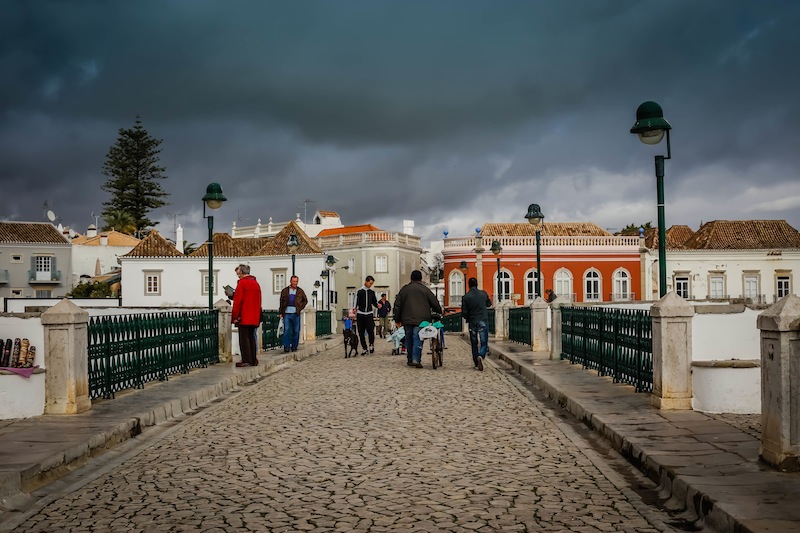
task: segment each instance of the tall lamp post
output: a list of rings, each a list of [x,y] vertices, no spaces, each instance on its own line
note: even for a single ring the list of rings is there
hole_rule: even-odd
[[[540,247],[541,225],[545,217],[541,212],[539,204],[530,204],[527,212],[526,217],[530,224],[536,226],[535,236],[536,238],[536,265],[535,298],[541,297],[541,270]]]
[[[320,276],[322,279],[321,287],[322,299],[322,307],[325,308],[325,279],[327,279],[330,272],[326,269],[321,271]],[[327,309],[330,310],[330,303],[328,297],[328,305]]]
[[[317,297],[320,293],[319,288],[320,290],[320,280],[315,280],[314,285],[315,289],[312,294],[315,298],[315,310],[319,309],[318,308],[318,301],[319,301]]]
[[[326,259],[326,267],[328,274],[329,279],[328,298],[328,305],[327,310],[330,310],[331,298],[334,290],[335,270],[332,275],[331,271],[338,260],[332,255],[328,255]],[[338,304],[338,297],[337,302]]]
[[[637,134],[642,143],[653,145],[660,143],[666,132],[667,156],[655,155],[655,170],[657,185],[658,228],[659,276],[659,296],[663,297],[666,293],[667,280],[666,263],[666,238],[664,204],[664,159],[671,159],[670,134],[671,125],[663,118],[663,111],[660,105],[652,101],[646,101],[637,108],[636,115],[636,121],[629,133]]]
[[[213,229],[214,223],[212,215],[206,215],[206,207],[213,210],[218,209],[226,199],[223,194],[221,186],[217,183],[212,183],[207,186],[207,191],[203,198],[203,217],[208,220],[208,290],[209,300],[208,304],[209,310],[213,310],[214,287],[213,276]]]
[[[295,276],[295,264],[296,252],[299,246],[299,240],[296,234],[291,234],[288,239],[287,243],[287,247],[291,256],[292,272],[292,276]]]
[[[500,277],[501,267],[501,259],[502,247],[499,240],[493,240],[490,250],[497,258],[497,287],[496,300],[499,305],[501,298],[501,281]]]

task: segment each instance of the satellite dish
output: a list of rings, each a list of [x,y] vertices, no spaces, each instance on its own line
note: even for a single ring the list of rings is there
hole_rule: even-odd
[[[55,213],[51,210],[48,210],[46,214],[47,218],[52,222],[55,221],[56,217]]]

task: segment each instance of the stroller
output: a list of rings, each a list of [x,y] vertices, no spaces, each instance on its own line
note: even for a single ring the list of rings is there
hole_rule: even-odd
[[[387,338],[387,342],[393,343],[394,347],[391,352],[391,355],[400,355],[401,353],[405,353],[405,345],[404,340],[405,336],[405,332],[403,327],[399,327]]]

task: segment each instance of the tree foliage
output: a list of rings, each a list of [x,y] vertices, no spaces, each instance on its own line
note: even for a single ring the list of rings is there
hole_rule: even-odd
[[[165,179],[165,167],[159,165],[159,157],[161,140],[153,138],[143,127],[138,114],[133,128],[119,130],[116,143],[109,148],[101,173],[109,178],[102,188],[111,194],[111,198],[104,204],[103,214],[108,226],[108,219],[114,217],[114,211],[129,214],[133,220],[134,232],[158,224],[148,218],[148,214],[155,209],[167,205],[166,199],[170,194],[163,190],[159,181]]]
[[[75,286],[67,295],[68,297],[79,298],[106,298],[111,296],[112,294],[111,288],[109,284],[105,282],[98,282],[94,283],[81,283]]]
[[[115,230],[116,231],[132,235],[137,231],[135,218],[130,213],[116,209],[104,211],[104,217],[105,225],[102,230],[103,231]]]
[[[639,236],[639,229],[642,228],[646,230],[652,228],[651,222],[649,221],[645,223],[637,225],[635,224],[629,224],[620,231],[620,235],[627,236]]]

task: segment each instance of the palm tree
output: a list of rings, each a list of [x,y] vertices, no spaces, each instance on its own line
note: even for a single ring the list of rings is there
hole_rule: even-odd
[[[137,228],[134,217],[130,213],[119,210],[109,210],[104,213],[104,219],[106,224],[102,231],[106,231],[113,230],[131,235],[135,234]]]
[[[183,246],[184,254],[188,255],[190,254],[197,249],[197,244],[195,243],[188,243],[188,241],[184,240],[183,242]]]

